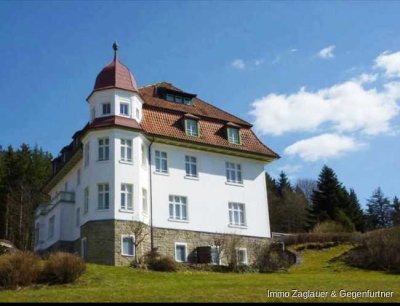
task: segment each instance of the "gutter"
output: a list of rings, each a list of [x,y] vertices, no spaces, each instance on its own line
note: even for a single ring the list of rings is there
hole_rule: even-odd
[[[152,162],[151,163],[152,157],[151,151],[154,140],[154,137],[153,137],[150,143],[148,153],[148,158],[149,178],[149,192],[150,212],[150,235],[151,251],[155,250],[154,249],[154,243],[153,224],[153,210],[152,191],[153,191],[152,184],[152,170],[151,166]]]

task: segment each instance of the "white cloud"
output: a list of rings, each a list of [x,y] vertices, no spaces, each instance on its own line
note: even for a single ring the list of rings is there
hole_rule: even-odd
[[[387,77],[400,77],[400,50],[399,52],[391,53],[387,51],[386,51],[381,54],[375,59],[375,68],[379,68],[384,70]]]
[[[363,73],[357,77],[352,79],[355,82],[361,84],[372,83],[376,81],[378,77],[378,75],[377,74],[373,74]]]
[[[302,166],[300,165],[294,165],[288,164],[278,168],[278,171],[282,171],[286,173],[288,175],[292,175],[298,173],[302,168]]]
[[[258,66],[264,63],[266,61],[263,59],[258,59],[254,60],[254,65],[257,66]]]
[[[294,48],[289,51],[293,52],[297,52],[299,50],[295,48]]]
[[[337,157],[347,152],[355,151],[359,149],[365,145],[357,142],[352,138],[347,136],[343,136],[335,134],[323,134],[318,136],[298,141],[284,149],[284,153],[288,155],[297,155],[304,160],[309,161],[316,161],[322,159]]]
[[[244,60],[240,59],[235,59],[231,64],[231,66],[237,69],[238,69],[242,70],[246,68],[246,66]]]
[[[333,49],[334,51],[335,47],[336,46],[332,45],[325,48],[324,48],[318,52],[318,56],[323,59],[327,59],[335,57],[334,56]]]
[[[250,112],[255,118],[254,124],[257,131],[263,134],[279,135],[289,132],[312,132],[322,128],[333,130],[337,132],[352,132],[356,131],[371,135],[387,132],[390,130],[390,122],[399,112],[397,101],[400,97],[400,83],[393,82],[384,85],[381,90],[364,88],[362,83],[353,80],[338,84],[314,92],[301,88],[298,92],[288,95],[272,93],[252,103],[252,108]]]

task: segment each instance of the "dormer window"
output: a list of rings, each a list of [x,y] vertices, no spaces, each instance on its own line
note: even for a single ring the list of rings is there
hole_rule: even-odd
[[[159,87],[157,90],[157,95],[161,98],[171,102],[180,103],[178,104],[192,105],[192,99],[197,96],[196,95],[178,90],[170,89],[172,88]]]
[[[240,135],[239,130],[239,128],[233,127],[228,127],[227,130],[227,135],[229,143],[236,144],[240,145],[241,143]]]
[[[129,104],[127,103],[120,103],[120,114],[125,116],[129,116]]]
[[[174,95],[170,94],[166,94],[166,100],[168,101],[175,102]]]
[[[104,115],[111,114],[111,104],[109,103],[103,103],[102,106],[102,114]]]
[[[199,135],[199,128],[198,121],[194,119],[185,119],[185,130],[186,134],[190,136],[194,136],[198,137]]]

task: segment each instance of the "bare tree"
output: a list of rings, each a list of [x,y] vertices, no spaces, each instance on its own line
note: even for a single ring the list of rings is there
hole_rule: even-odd
[[[138,250],[139,245],[141,245],[143,241],[147,240],[146,239],[149,235],[149,231],[148,227],[145,223],[139,222],[134,222],[132,227],[131,228],[132,232],[134,235],[134,247],[135,245],[134,260],[137,265],[139,263],[138,254],[137,250]]]
[[[311,197],[313,193],[314,190],[317,190],[317,181],[313,179],[298,179],[296,185],[297,187],[301,189],[309,203],[311,203]]]

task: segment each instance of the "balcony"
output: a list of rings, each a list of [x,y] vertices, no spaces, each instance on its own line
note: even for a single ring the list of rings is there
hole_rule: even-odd
[[[52,199],[50,203],[46,203],[40,204],[36,210],[36,214],[37,218],[40,215],[45,215],[57,205],[61,202],[71,203],[75,203],[75,193],[73,192],[66,192],[62,191],[57,193],[55,197]]]

